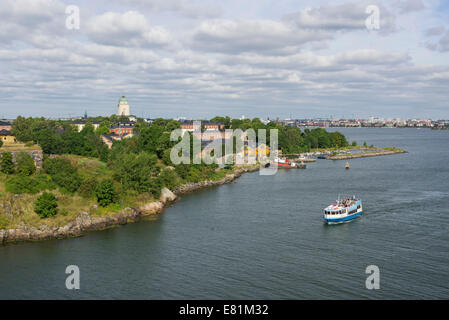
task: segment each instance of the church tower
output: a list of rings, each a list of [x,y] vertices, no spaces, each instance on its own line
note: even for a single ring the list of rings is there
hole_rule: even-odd
[[[124,95],[120,98],[118,105],[118,109],[117,114],[119,116],[129,116],[130,114],[130,107],[128,101]]]

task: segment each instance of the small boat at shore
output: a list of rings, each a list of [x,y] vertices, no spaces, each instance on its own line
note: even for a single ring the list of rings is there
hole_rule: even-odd
[[[330,205],[324,209],[324,213],[323,218],[324,222],[328,224],[334,224],[346,222],[350,221],[359,216],[363,213],[362,200],[353,196],[351,197],[346,197],[341,200],[337,200],[336,203]]]
[[[349,162],[346,162],[345,167],[346,170],[349,170],[350,168]]]
[[[277,156],[271,164],[274,166],[276,166],[279,168],[284,168],[288,169],[297,168],[296,163],[291,162],[288,158],[284,159],[278,157]]]

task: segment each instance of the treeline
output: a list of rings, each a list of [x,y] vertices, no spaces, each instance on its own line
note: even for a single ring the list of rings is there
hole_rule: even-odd
[[[33,142],[40,145],[44,153],[49,154],[72,154],[84,156],[101,158],[107,160],[108,147],[102,141],[100,137],[101,132],[95,132],[92,124],[88,122],[84,128],[79,133],[76,127],[67,122],[43,119],[45,118],[26,118],[19,116],[12,124],[12,133],[18,141],[25,142]]]
[[[309,151],[313,148],[321,148],[344,147],[348,146],[348,142],[345,136],[339,132],[335,132],[331,133],[322,128],[318,128],[310,130],[306,129],[302,132],[300,128],[296,127],[285,126],[279,123],[271,122],[264,124],[259,118],[249,119],[230,119],[230,117],[215,117],[210,120],[214,122],[221,122],[225,124],[225,128],[240,129],[244,131],[250,129],[255,130],[256,134],[258,129],[267,129],[267,135],[266,142],[269,143],[270,139],[269,137],[270,129],[278,129],[278,146],[284,154],[300,153]]]

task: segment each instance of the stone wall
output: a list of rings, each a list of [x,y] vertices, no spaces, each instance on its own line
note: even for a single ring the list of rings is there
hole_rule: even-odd
[[[33,159],[37,168],[39,169],[42,168],[43,157],[43,153],[42,150],[16,150],[10,151],[6,149],[2,150],[0,148],[0,154],[4,152],[9,152],[11,153],[13,157],[13,160],[14,162],[17,156],[20,152],[24,152],[30,154],[30,155]]]

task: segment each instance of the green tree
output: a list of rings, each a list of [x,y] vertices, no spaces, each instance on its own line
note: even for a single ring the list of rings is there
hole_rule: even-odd
[[[99,183],[96,189],[96,192],[97,200],[100,205],[101,206],[105,207],[114,202],[115,200],[115,193],[114,186],[113,182],[109,179],[105,179]]]
[[[76,192],[82,183],[82,179],[78,172],[76,167],[72,166],[69,160],[64,159],[60,158],[45,158],[43,166],[45,170],[51,177],[54,182],[61,188],[71,193]]]
[[[8,174],[12,174],[16,171],[14,169],[14,164],[12,160],[12,154],[8,152],[6,152],[1,154],[0,165],[0,171],[3,173]]]
[[[96,133],[100,135],[103,134],[107,134],[109,133],[109,129],[111,125],[111,124],[109,120],[104,120],[106,121],[101,122],[100,126],[97,128]]]
[[[33,139],[33,125],[34,121],[33,118],[27,118],[20,116],[19,116],[13,121],[12,126],[12,133],[16,138],[19,141],[25,142],[32,141]]]
[[[139,133],[138,139],[139,145],[139,151],[143,150],[144,151],[155,154],[160,158],[162,158],[165,150],[169,148],[174,144],[170,142],[170,132],[166,132],[163,126],[154,123],[148,127],[141,127]],[[158,122],[161,123],[162,120]]]
[[[45,218],[49,217],[54,216],[57,214],[57,209],[58,205],[57,202],[57,198],[51,193],[45,192],[40,196],[39,196],[35,202],[34,206],[34,210],[41,218]]]
[[[357,146],[357,142],[355,141],[353,141],[352,144],[353,147]]]
[[[336,147],[344,147],[348,146],[348,142],[345,136],[339,132],[335,132],[330,134],[333,142],[333,145]]]
[[[150,177],[158,173],[158,168],[156,167],[157,159],[156,155],[152,155],[142,151],[139,155],[125,153],[119,154],[111,166],[114,172],[114,178],[122,184],[127,189],[135,190],[142,193],[147,192],[150,184]]]
[[[24,175],[29,176],[35,173],[36,172],[36,168],[35,163],[32,157],[28,153],[24,152],[20,152],[17,156],[16,158],[17,172],[20,174]]]
[[[0,148],[3,146],[3,142],[4,141],[0,140]]]
[[[179,184],[179,178],[175,171],[167,168],[163,170],[162,170],[158,178],[162,187],[166,187],[171,190],[174,190]]]
[[[367,143],[368,142],[364,141],[363,146],[366,147],[367,147]]]

